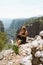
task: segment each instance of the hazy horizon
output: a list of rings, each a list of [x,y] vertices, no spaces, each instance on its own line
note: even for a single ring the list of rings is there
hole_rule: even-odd
[[[23,18],[28,18],[32,17],[43,16],[43,0],[0,0],[0,18],[8,18],[12,19]]]

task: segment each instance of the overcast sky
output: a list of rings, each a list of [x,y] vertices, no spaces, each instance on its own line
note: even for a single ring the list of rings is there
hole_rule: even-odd
[[[35,16],[41,16],[42,15],[43,17],[43,0],[0,0],[0,18],[27,18]]]

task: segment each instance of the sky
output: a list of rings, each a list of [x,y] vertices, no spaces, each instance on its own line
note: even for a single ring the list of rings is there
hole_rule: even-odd
[[[28,18],[36,16],[43,16],[43,0],[0,0],[0,18]]]

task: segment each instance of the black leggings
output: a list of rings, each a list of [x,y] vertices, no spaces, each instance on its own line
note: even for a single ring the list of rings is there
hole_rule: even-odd
[[[21,36],[23,35],[18,35],[17,37],[20,41],[21,39],[21,44],[25,44],[26,42],[26,37]]]

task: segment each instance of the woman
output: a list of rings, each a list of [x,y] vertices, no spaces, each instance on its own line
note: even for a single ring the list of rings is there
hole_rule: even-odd
[[[23,44],[27,43],[26,42],[26,38],[28,34],[28,33],[25,26],[22,26],[20,31],[18,35],[17,34],[17,38],[16,41],[18,45]]]

